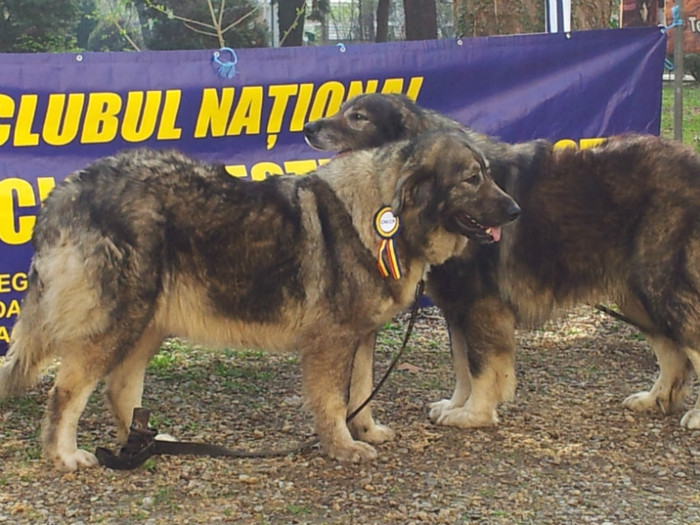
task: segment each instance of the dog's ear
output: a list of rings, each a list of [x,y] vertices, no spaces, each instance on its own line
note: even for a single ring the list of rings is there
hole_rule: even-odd
[[[394,196],[391,205],[392,211],[395,216],[399,216],[404,206],[406,195],[406,185],[408,180],[413,173],[409,171],[410,172],[403,171],[398,181],[396,186]]]
[[[428,200],[434,174],[430,170],[422,169],[409,162],[403,168],[400,176],[396,185],[394,196],[391,205],[392,211],[395,216],[399,216],[404,209],[407,201],[416,202],[422,199]]]

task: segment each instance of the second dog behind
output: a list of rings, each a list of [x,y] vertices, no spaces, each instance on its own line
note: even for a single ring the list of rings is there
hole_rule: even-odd
[[[556,149],[550,142],[539,140],[511,146],[483,136],[438,113],[419,107],[402,95],[367,94],[348,100],[336,115],[307,124],[305,132],[308,143],[317,148],[348,152],[414,136],[429,130],[446,129],[461,132],[484,151],[496,182],[519,202],[523,209],[520,219],[504,229],[501,243],[486,245],[470,243],[465,257],[454,258],[430,270],[427,292],[444,313],[451,336],[456,383],[452,398],[433,403],[430,416],[439,423],[469,428],[496,424],[498,404],[512,396],[515,389],[515,327],[535,328],[566,307],[612,301],[645,333],[656,355],[661,371],[652,389],[629,396],[624,403],[627,408],[639,411],[653,410],[668,414],[681,410],[692,370],[700,374],[700,157],[692,148],[653,136],[616,136],[591,149]],[[700,396],[693,408],[684,414],[680,422],[686,428],[700,428]]]

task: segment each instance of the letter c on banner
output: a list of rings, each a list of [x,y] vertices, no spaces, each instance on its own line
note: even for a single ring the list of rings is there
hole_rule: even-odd
[[[9,178],[4,180],[0,181],[0,241],[10,245],[18,245],[28,243],[31,239],[32,232],[36,219],[34,216],[20,216],[15,218],[16,212],[14,202],[13,195],[17,195],[17,206],[22,207],[32,207],[37,205],[33,189],[30,183],[22,179],[16,178]]]
[[[4,94],[0,94],[0,118],[11,118],[14,116],[16,107],[15,102],[10,96]],[[9,140],[11,132],[11,124],[0,124],[0,146],[4,145]]]

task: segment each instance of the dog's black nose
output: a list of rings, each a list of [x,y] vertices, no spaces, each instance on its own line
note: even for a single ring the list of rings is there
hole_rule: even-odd
[[[521,208],[515,203],[513,203],[509,208],[507,211],[508,216],[511,221],[516,219],[521,213]]]
[[[318,131],[319,127],[319,125],[317,121],[312,121],[305,124],[303,129],[306,136],[314,135]]]

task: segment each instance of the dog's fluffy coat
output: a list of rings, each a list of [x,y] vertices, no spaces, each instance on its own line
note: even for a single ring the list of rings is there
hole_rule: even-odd
[[[222,167],[198,162],[173,151],[134,150],[105,158],[70,176],[50,194],[38,218],[33,237],[35,252],[21,314],[14,328],[7,361],[0,370],[0,397],[15,393],[33,384],[48,359],[58,355],[61,361],[47,407],[42,436],[44,452],[60,469],[69,470],[96,463],[94,455],[76,447],[76,427],[91,391],[105,377],[107,400],[116,420],[119,440],[125,440],[135,406],[140,406],[146,365],[166,335],[178,335],[201,343],[300,352],[304,396],[313,412],[323,447],[334,458],[351,461],[373,458],[377,453],[371,445],[392,438],[390,429],[375,423],[367,407],[348,425],[345,417],[363,402],[371,390],[374,332],[412,301],[415,288],[431,264],[441,263],[465,248],[464,224],[473,221],[501,225],[519,212],[516,204],[491,181],[479,151],[460,135],[440,133],[370,151],[363,151],[337,159],[307,177],[274,177],[257,184],[228,176]],[[403,274],[400,280],[382,278],[377,268],[378,236],[374,229],[374,215],[382,205],[390,205],[402,221],[396,243]]]
[[[514,329],[534,327],[555,315],[558,310],[579,304],[612,301],[645,333],[659,361],[660,374],[652,390],[632,395],[624,401],[627,408],[671,413],[681,409],[687,379],[692,370],[700,371],[700,156],[687,146],[655,137],[634,135],[614,137],[588,150],[556,149],[547,140],[510,145],[483,136],[442,115],[416,105],[404,96],[372,94],[349,99],[335,116],[308,123],[305,129],[308,144],[321,149],[350,151],[383,144],[436,129],[460,130],[485,152],[495,181],[518,201],[524,211],[518,220],[504,229],[502,242],[485,246],[470,242],[464,257],[454,258],[430,270],[427,291],[444,313],[450,332],[457,383],[452,398],[432,404],[431,417],[440,424],[468,427],[496,424],[498,403],[512,397],[515,387],[514,356]],[[682,426],[700,429],[700,397],[694,408],[681,417]]]

